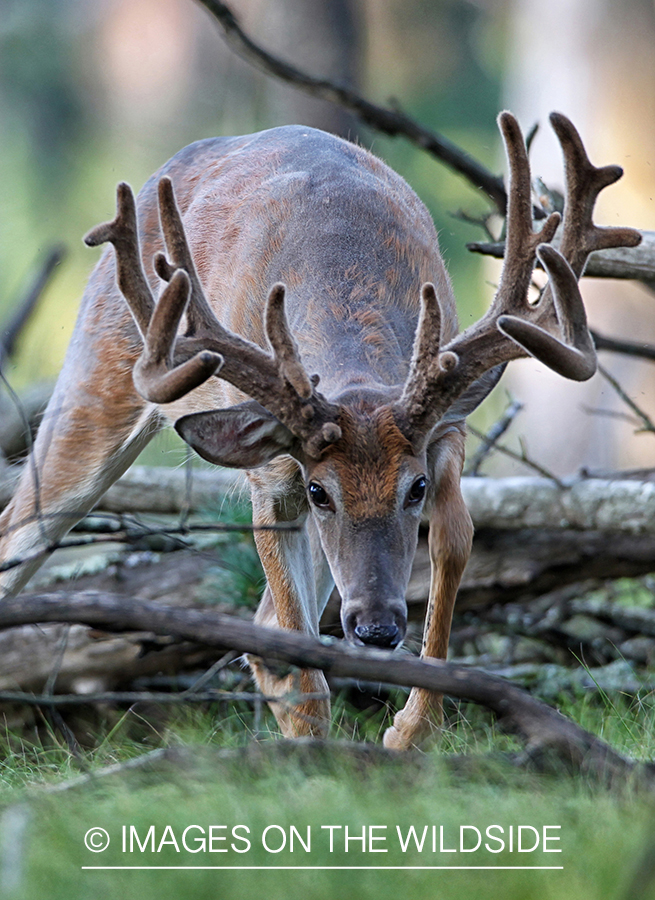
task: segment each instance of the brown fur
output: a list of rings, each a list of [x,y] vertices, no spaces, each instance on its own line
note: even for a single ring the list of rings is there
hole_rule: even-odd
[[[395,423],[389,407],[382,407],[374,411],[370,416],[357,416],[345,409],[339,421],[343,434],[342,438],[325,456],[325,461],[335,466],[340,475],[344,506],[349,517],[355,521],[386,516],[393,512],[396,505],[396,493],[398,474],[403,454],[412,455],[412,447]]]
[[[459,584],[471,551],[473,527],[470,515],[461,494],[460,479],[464,456],[464,436],[458,432],[446,436],[447,456],[430,517],[429,546],[431,565],[431,581],[425,621],[421,657],[445,659],[447,655],[452,616]],[[420,745],[442,722],[442,695],[414,687],[404,708],[395,715],[393,726],[385,733],[385,745],[391,749],[404,750]]]

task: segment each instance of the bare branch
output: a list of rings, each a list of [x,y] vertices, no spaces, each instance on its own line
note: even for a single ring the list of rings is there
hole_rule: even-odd
[[[603,367],[599,365],[598,370],[603,377],[607,380],[619,396],[629,407],[635,414],[644,425],[639,431],[647,431],[655,434],[655,424],[645,412],[636,404],[610,372]]]
[[[175,527],[154,527],[136,523],[130,528],[119,528],[110,532],[63,539],[40,548],[32,554],[9,559],[0,564],[0,572],[8,571],[30,561],[44,557],[59,549],[68,549],[108,543],[137,544],[149,538],[161,537],[173,542],[175,546],[166,548],[161,547],[157,549],[180,549],[190,546],[182,537],[197,533],[238,533],[260,531],[297,531],[300,527],[293,523],[264,524],[258,525],[221,523],[213,523],[186,525]],[[37,518],[42,522],[50,516],[39,515],[16,523],[15,528],[23,527],[27,522]]]
[[[297,695],[290,693],[282,697],[270,697],[251,691],[229,691],[214,689],[200,692],[110,691],[85,694],[37,694],[21,691],[0,691],[0,703],[9,703],[48,708],[57,708],[90,705],[133,704],[144,703],[174,705],[188,703],[241,702],[254,703],[259,702],[292,703],[297,701]],[[312,699],[321,700],[328,699],[324,693],[303,694],[303,700]]]
[[[348,88],[327,80],[308,75],[258,46],[241,28],[231,9],[219,0],[199,0],[221,25],[226,42],[240,56],[260,70],[293,86],[313,96],[338,105],[354,113],[366,124],[390,136],[402,135],[464,177],[475,187],[484,191],[491,199],[501,214],[505,215],[507,198],[502,177],[494,175],[475,159],[446,138],[422,126],[401,111],[375,105]]]
[[[638,430],[640,426],[640,421],[635,417],[625,412],[591,407],[584,405],[580,408],[588,414],[600,417],[611,418],[618,420],[625,421],[629,423]]]
[[[620,353],[645,359],[655,362],[655,346],[643,343],[604,337],[594,330],[589,329],[597,350],[603,350]]]
[[[517,415],[523,408],[523,404],[515,400],[513,400],[501,417],[482,438],[480,444],[465,470],[465,475],[470,476],[474,476],[478,475],[480,466],[484,460],[494,448],[497,442],[508,429]]]
[[[641,231],[642,241],[638,247],[625,247],[602,250],[591,253],[583,274],[588,277],[614,278],[636,280],[652,289],[655,284],[655,231]],[[466,245],[468,250],[500,259],[504,258],[505,244],[501,242],[471,242]],[[552,244],[556,247],[559,245],[559,232]]]
[[[32,314],[54,270],[64,257],[64,249],[60,245],[51,249],[38,271],[30,287],[13,315],[0,333],[0,369],[5,359],[13,354],[16,342],[26,323]]]
[[[494,441],[493,444],[493,449],[523,464],[532,469],[544,477],[552,481],[560,488],[564,487],[563,482],[555,475],[528,456],[524,446],[521,444],[521,454],[514,451],[509,448]],[[469,424],[468,429],[472,434],[478,438],[484,443],[488,439],[485,435]]]

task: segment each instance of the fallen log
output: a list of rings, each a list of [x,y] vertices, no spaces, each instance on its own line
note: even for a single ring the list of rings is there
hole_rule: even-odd
[[[425,661],[367,648],[356,648],[332,641],[275,629],[263,628],[232,617],[204,611],[174,608],[96,592],[53,592],[37,596],[9,599],[0,606],[0,628],[44,622],[71,622],[114,631],[145,630],[211,645],[222,650],[234,650],[259,656],[269,665],[310,667],[323,670],[326,674],[406,686],[417,686],[483,705],[493,711],[502,727],[519,734],[526,743],[529,756],[554,755],[588,776],[608,784],[638,777],[651,786],[655,781],[655,765],[639,764],[622,756],[601,740],[512,684],[478,670],[438,660]]]
[[[647,534],[655,535],[655,482],[630,479],[573,478],[560,486],[550,479],[534,477],[488,478],[466,477],[462,479],[463,494],[476,528],[510,529],[529,528],[581,531],[599,531],[634,535]],[[182,469],[134,466],[108,490],[98,505],[99,509],[119,513],[159,513],[200,512],[220,505],[228,494],[241,492],[248,497],[245,477],[242,473],[223,469],[193,469],[190,479]],[[0,485],[0,509],[9,501],[18,475],[14,474]]]
[[[458,594],[457,611],[515,601],[525,602],[559,588],[592,580],[598,581],[645,575],[655,571],[655,535],[647,533],[634,535],[614,532],[526,528],[510,529],[478,528],[474,536],[473,551],[464,573]],[[408,601],[411,605],[424,603],[428,593],[430,571],[426,535],[420,540],[408,592]]]

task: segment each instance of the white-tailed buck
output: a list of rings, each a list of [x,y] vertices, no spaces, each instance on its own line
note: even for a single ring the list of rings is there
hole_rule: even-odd
[[[1,573],[1,594],[16,592],[38,565],[43,548],[53,544],[92,507],[167,420],[205,460],[249,470],[255,524],[297,522],[298,531],[259,531],[255,539],[268,582],[256,618],[261,624],[314,633],[334,583],[340,591],[343,631],[351,642],[393,648],[402,642],[406,627],[405,595],[422,513],[429,514],[432,575],[422,655],[445,658],[455,595],[471,548],[472,524],[460,492],[466,417],[491,390],[507,361],[532,354],[565,377],[583,381],[594,373],[596,361],[577,281],[592,250],[638,244],[639,233],[627,228],[597,228],[591,217],[598,192],[621,177],[619,166],[593,167],[572,124],[560,114],[550,116],[566,161],[566,199],[559,251],[550,246],[560,218],[555,212],[533,232],[530,172],[523,136],[511,113],[498,118],[509,160],[509,201],[505,261],[496,297],[486,316],[458,335],[455,304],[429,213],[403,179],[365,150],[326,133],[303,127],[282,127],[250,136],[203,140],[180,151],[141,190],[136,205],[129,186],[119,184],[117,217],[86,235],[88,245],[112,242],[91,276],[65,363],[13,500],[0,519],[0,561],[28,560]],[[384,738],[389,747],[405,748],[418,742],[441,715],[441,697],[416,689]],[[329,702],[312,699],[291,708],[277,703],[275,711],[284,734],[321,734],[329,724]],[[268,695],[281,696],[289,684],[251,659],[257,682]],[[550,278],[537,304],[527,302],[536,257]],[[299,680],[304,693],[326,690],[323,673],[306,670]]]

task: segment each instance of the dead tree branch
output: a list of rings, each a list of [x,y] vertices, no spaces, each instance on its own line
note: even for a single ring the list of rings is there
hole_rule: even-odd
[[[655,434],[655,424],[650,418],[632,399],[626,392],[614,376],[606,369],[599,365],[598,370],[602,376],[606,379],[621,399],[633,412],[642,423],[642,427],[637,430],[641,431],[646,431]]]
[[[519,477],[498,479],[462,479],[463,494],[476,528],[514,529],[519,527],[565,529],[631,534],[655,534],[655,486],[652,482],[614,481],[599,479],[578,480],[565,483],[560,488],[554,481],[542,478]]]
[[[593,339],[597,350],[604,350],[619,353],[653,361],[655,361],[655,346],[644,343],[610,338],[600,335],[596,330],[590,330]]]
[[[481,442],[475,453],[471,458],[465,469],[466,476],[474,476],[478,475],[480,467],[485,459],[493,450],[496,446],[497,442],[508,429],[517,415],[523,408],[524,405],[514,399],[501,417],[484,436],[480,438]]]
[[[231,691],[215,689],[200,692],[126,691],[112,691],[84,694],[37,694],[21,691],[0,691],[0,704],[16,704],[47,708],[67,708],[88,705],[132,705],[144,703],[150,704],[177,705],[188,703],[243,702],[251,703],[271,702],[292,704],[297,701],[297,695],[290,693],[282,697],[271,697],[251,691]],[[302,694],[303,701],[309,699],[324,700],[327,696],[322,693]]]
[[[401,111],[375,105],[348,88],[337,84],[330,80],[318,78],[307,74],[261,48],[243,31],[231,9],[219,0],[199,0],[221,25],[226,42],[240,56],[260,70],[313,96],[341,106],[358,116],[364,123],[389,136],[404,136],[422,149],[428,152],[489,196],[502,215],[506,213],[507,197],[502,177],[494,175],[470,155],[446,138],[422,126]]]
[[[235,618],[197,610],[183,610],[97,592],[54,592],[28,598],[9,599],[0,606],[0,628],[43,622],[74,622],[114,631],[145,630],[212,645],[223,650],[237,650],[263,658],[268,664],[322,669],[327,675],[355,678],[409,687],[417,686],[483,705],[495,713],[502,727],[515,731],[525,740],[530,754],[553,753],[589,776],[607,783],[641,775],[652,784],[655,768],[650,765],[639,766],[617,753],[601,740],[513,685],[481,671],[436,660],[432,661],[398,657],[392,653],[352,647],[282,630],[263,628]]]
[[[595,531],[629,534],[655,534],[655,484],[652,480],[622,479],[618,472],[614,478],[577,478],[559,483],[548,477],[462,478],[462,489],[476,528],[516,529],[521,528],[548,528],[560,530]],[[101,509],[119,513],[149,513],[178,514],[186,500],[185,472],[178,470],[135,466],[110,488],[101,502]],[[206,470],[194,470],[189,506],[192,514],[218,508],[228,495],[243,490],[246,481],[241,474],[222,469]],[[9,500],[15,481],[11,480],[0,484],[0,508]]]
[[[0,332],[0,369],[5,361],[14,351],[16,342],[26,323],[32,314],[54,270],[61,261],[64,254],[63,248],[58,246],[51,250],[38,271],[31,285],[13,315]]]
[[[588,277],[612,278],[638,280],[651,289],[655,286],[655,231],[642,231],[642,241],[639,246],[632,248],[617,248],[592,252],[583,274]],[[467,250],[500,259],[504,257],[505,243],[501,242],[472,242],[467,244]],[[558,247],[558,234],[552,244]]]
[[[523,444],[521,444],[521,452],[519,453],[503,445],[498,444],[497,441],[500,436],[500,433],[489,447],[523,464],[545,478],[554,482],[560,488],[564,487],[562,481],[556,476],[529,456]],[[483,447],[488,437],[468,423],[468,431],[483,442]]]

